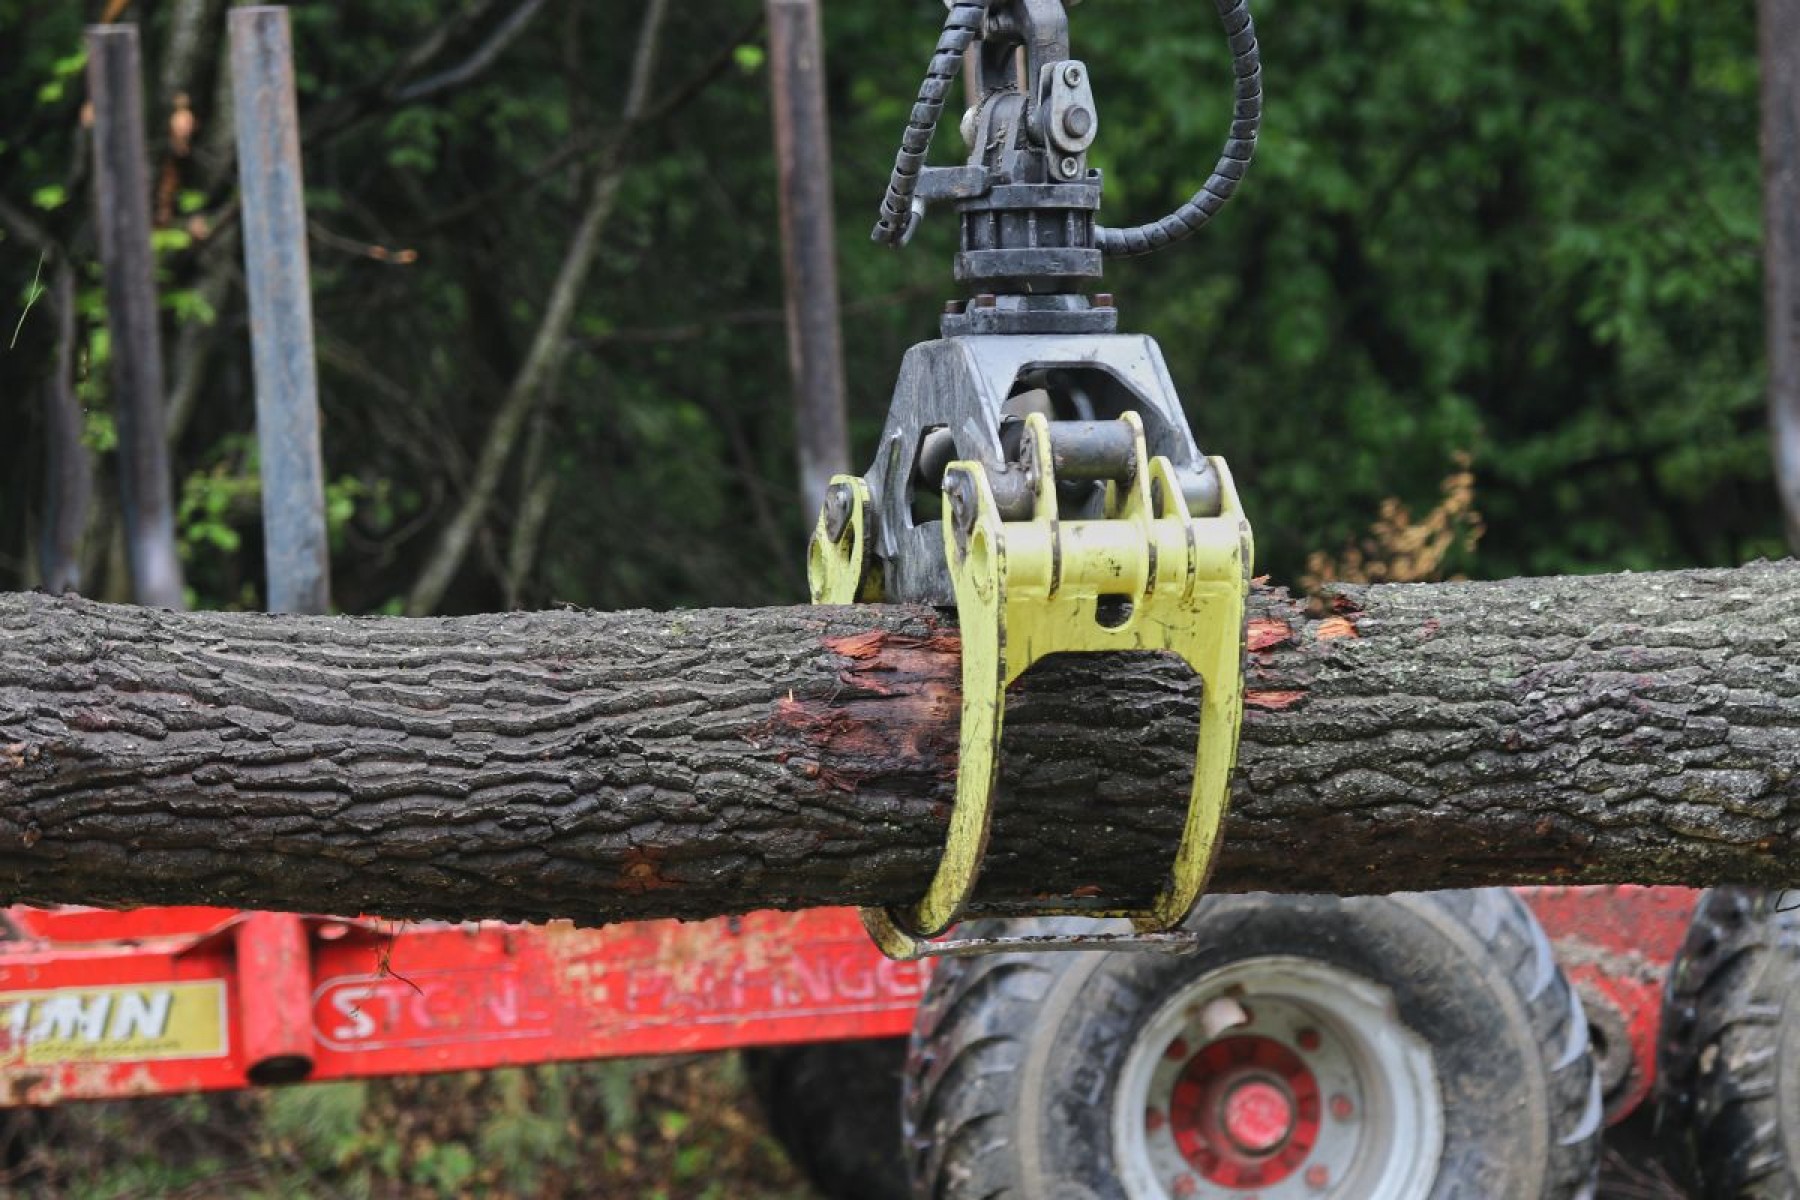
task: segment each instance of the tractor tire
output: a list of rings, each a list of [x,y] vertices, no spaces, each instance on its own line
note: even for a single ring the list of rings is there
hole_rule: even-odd
[[[903,1107],[909,1170],[918,1200],[1401,1200],[1586,1200],[1593,1196],[1603,1112],[1585,1017],[1535,918],[1510,891],[1488,890],[1366,898],[1225,896],[1207,898],[1190,921],[1203,949],[1180,955],[1137,952],[998,955],[943,963],[935,973],[914,1027]],[[1066,921],[970,923],[969,934],[1072,928]]]
[[[1800,1150],[1800,910],[1800,893],[1727,886],[1710,890],[1700,899],[1685,941],[1672,966],[1666,988],[1658,1058],[1659,1126],[1677,1138],[1698,1196],[1753,1200],[1790,1200],[1800,1196],[1796,1152]]]
[[[899,1105],[907,1039],[896,1037],[752,1049],[742,1052],[748,1077],[772,1134],[793,1162],[826,1200],[907,1200],[909,1194],[901,1149]]]

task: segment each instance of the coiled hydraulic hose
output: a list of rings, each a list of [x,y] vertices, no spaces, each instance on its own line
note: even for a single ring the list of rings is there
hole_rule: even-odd
[[[980,30],[990,0],[955,0],[950,8],[927,74],[922,82],[899,149],[872,239],[879,243],[898,246],[904,242],[913,218],[912,203],[921,170],[950,88],[961,69],[963,57]]]
[[[1245,0],[1214,0],[1231,46],[1235,79],[1233,119],[1228,139],[1210,177],[1192,197],[1172,213],[1155,222],[1126,228],[1096,228],[1097,247],[1108,257],[1128,257],[1149,253],[1192,235],[1220,211],[1235,192],[1254,155],[1263,107],[1260,56],[1253,22]]]
[[[1211,175],[1197,192],[1177,210],[1155,222],[1124,228],[1097,227],[1097,246],[1107,257],[1128,257],[1149,253],[1192,235],[1220,211],[1235,192],[1254,155],[1263,110],[1260,53],[1247,0],[1214,0],[1231,46],[1235,81],[1233,119],[1228,139]],[[950,88],[960,70],[964,54],[977,35],[991,0],[957,0],[952,4],[929,69],[923,80],[896,159],[872,239],[891,246],[903,243],[913,218],[912,203],[921,170]]]

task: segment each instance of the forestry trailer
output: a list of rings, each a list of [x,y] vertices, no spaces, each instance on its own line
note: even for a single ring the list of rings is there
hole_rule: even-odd
[[[1221,830],[1243,701],[1244,597],[1252,574],[1250,529],[1224,460],[1202,454],[1155,342],[1122,331],[1111,296],[1091,292],[1107,257],[1145,254],[1186,238],[1226,203],[1251,163],[1263,106],[1257,36],[1244,0],[1214,0],[1231,45],[1236,84],[1230,138],[1207,184],[1162,221],[1120,230],[1098,225],[1103,179],[1087,160],[1101,126],[1090,71],[1071,54],[1064,0],[953,0],[883,201],[876,241],[905,244],[932,202],[953,206],[961,233],[954,274],[970,295],[946,306],[940,336],[907,353],[872,469],[833,480],[808,555],[815,602],[905,601],[956,609],[962,642],[961,740],[950,834],[930,889],[911,905],[601,927],[454,925],[207,909],[8,909],[0,957],[0,1105],[31,1105],[554,1061],[757,1047],[754,1069],[777,1130],[831,1196],[1091,1200],[1570,1200],[1593,1195],[1603,1128],[1642,1109],[1661,1071],[1665,1129],[1692,1148],[1708,1195],[1789,1196],[1800,1183],[1790,1161],[1800,1131],[1800,1020],[1791,1007],[1800,921],[1772,896],[1745,891],[1682,890],[1529,888],[1359,898],[1201,895]],[[985,903],[977,886],[997,788],[1008,685],[1050,655],[1174,654],[1197,676],[1198,737],[1184,826],[1165,863],[1144,863],[1142,895],[1101,895],[1048,879],[1042,905]],[[926,153],[955,79],[968,76],[965,165],[927,167]]]

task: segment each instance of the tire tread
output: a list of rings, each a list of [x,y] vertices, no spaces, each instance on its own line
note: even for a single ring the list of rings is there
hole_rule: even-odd
[[[1666,985],[1659,1044],[1658,1119],[1661,1126],[1678,1134],[1685,1167],[1703,1196],[1751,1200],[1788,1200],[1800,1194],[1800,1180],[1783,1139],[1778,1065],[1782,1025],[1791,1018],[1786,1003],[1800,983],[1800,896],[1747,887],[1709,889],[1701,898]]]
[[[1017,1075],[1042,995],[1083,955],[1001,956],[946,961],[937,968],[913,1038],[902,1110],[907,1160],[917,1200],[1034,1200],[1018,1172],[1014,1150]],[[1600,1082],[1589,1049],[1588,1025],[1577,995],[1555,963],[1553,947],[1524,902],[1505,888],[1325,903],[1332,904],[1398,903],[1435,906],[1474,936],[1520,1002],[1541,1054],[1549,1120],[1542,1200],[1592,1200],[1603,1124]],[[1433,1194],[1443,1200],[1469,1194],[1451,1157]],[[978,1077],[997,1086],[964,1087],[970,1057],[985,1058],[999,1069]],[[973,922],[964,930],[973,936],[1020,931],[1017,922]],[[1238,917],[1228,914],[1211,932],[1228,942]],[[1056,931],[1063,922],[1033,922],[1033,932]],[[990,1135],[977,1143],[966,1132],[975,1126]]]

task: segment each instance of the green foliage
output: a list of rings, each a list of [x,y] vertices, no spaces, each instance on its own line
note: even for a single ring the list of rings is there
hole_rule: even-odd
[[[370,1085],[356,1080],[280,1090],[270,1093],[263,1115],[263,1131],[313,1172],[327,1173],[343,1170],[368,1148],[363,1126],[368,1106]]]
[[[1127,326],[1157,335],[1204,446],[1231,460],[1255,518],[1261,568],[1293,580],[1310,552],[1349,546],[1392,499],[1425,512],[1460,452],[1470,454],[1488,533],[1466,568],[1477,576],[1729,562],[1780,550],[1763,425],[1754,7],[1683,0],[1352,0],[1326,5],[1257,0],[1270,109],[1258,159],[1242,192],[1211,229],[1178,250],[1108,268]],[[529,462],[521,441],[447,606],[496,608],[525,497],[547,478],[554,498],[521,598],[605,606],[768,603],[800,597],[805,514],[795,493],[764,46],[737,33],[754,6],[707,0],[674,11],[658,74],[659,91],[724,61],[687,103],[637,133],[560,373],[545,395],[550,432]],[[423,103],[372,108],[309,143],[306,178],[338,601],[352,612],[389,608],[412,584],[467,483],[498,403],[523,360],[597,168],[591,149],[615,128],[639,11],[600,12],[554,4],[479,77]],[[865,236],[942,9],[918,3],[835,6],[825,13],[854,463],[870,458],[901,353],[933,330],[956,231],[946,212],[901,254],[874,248]],[[209,177],[198,158],[178,165],[158,246],[172,376],[178,339],[208,330],[201,401],[178,449],[187,541],[201,601],[220,605],[255,593],[258,548],[240,461],[218,474],[253,422],[242,294],[210,302],[208,241],[233,222],[229,174]],[[1215,157],[1229,114],[1227,50],[1206,5],[1082,7],[1073,32],[1099,88],[1109,222],[1155,217],[1193,189]],[[0,0],[0,26],[30,33],[0,40],[0,188],[80,246],[86,186],[68,171],[82,93],[79,14],[69,7]],[[303,107],[318,119],[371,105],[371,89],[444,20],[442,5],[402,0],[385,6],[300,6],[293,17]],[[79,385],[95,447],[110,446],[103,306],[84,264]],[[0,555],[17,557],[35,511],[30,437],[0,452]],[[36,381],[53,351],[51,322],[31,320],[0,367],[8,395]],[[0,243],[0,278],[29,281],[38,252],[10,237]],[[208,64],[190,89],[204,140],[217,78]],[[154,79],[165,30],[159,7],[147,14],[148,77]],[[932,150],[937,163],[961,156],[952,119]],[[423,72],[447,65],[471,44],[454,40]]]
[[[259,446],[255,435],[247,433],[222,436],[210,460],[183,479],[175,512],[178,547],[191,583],[197,583],[211,606],[252,609],[259,606],[259,587],[254,578],[254,562],[246,563],[246,541],[260,537],[262,496]],[[386,480],[366,481],[352,475],[325,481],[325,506],[328,539],[333,547],[342,547],[361,508],[367,506],[377,510],[372,520],[385,525],[393,521],[392,488]]]
[[[257,517],[261,481],[255,469],[253,439],[241,434],[220,442],[221,457],[210,468],[193,473],[185,480],[177,510],[177,528],[185,559],[190,562],[201,548],[209,546],[228,554],[236,553],[242,541],[237,525]]]
[[[1359,550],[1383,514],[1438,511],[1440,482],[1467,453],[1486,535],[1441,564],[1476,576],[1732,562],[1780,551],[1764,428],[1754,6],[1683,0],[1256,0],[1270,109],[1258,159],[1240,195],[1212,227],[1181,249],[1108,268],[1127,326],[1157,335],[1204,446],[1230,459],[1256,523],[1260,568],[1292,581],[1313,551]],[[555,2],[482,75],[423,104],[386,105],[384,82],[463,5],[294,5],[298,81],[309,134],[305,169],[336,602],[347,611],[395,613],[469,484],[494,414],[527,352],[618,117],[640,6]],[[517,449],[446,607],[492,610],[506,601],[510,552],[533,488],[548,482],[553,500],[521,601],[601,606],[756,605],[800,599],[807,514],[796,497],[765,48],[739,34],[755,0],[674,5],[655,89],[708,75],[667,117],[636,131],[561,369],[543,395],[546,435]],[[796,1187],[741,1119],[742,1097],[727,1070],[652,1063],[298,1088],[245,1099],[90,1110],[92,1140],[59,1156],[67,1194],[119,1197],[197,1189],[229,1163],[242,1195],[794,1196]],[[197,362],[198,404],[175,449],[179,534],[196,603],[255,607],[261,590],[260,498],[249,353],[232,172],[205,140],[227,126],[219,44],[206,48],[188,88],[199,123],[194,155],[170,159],[162,78],[171,5],[142,5],[153,183],[168,210],[155,236],[169,382]],[[867,231],[943,11],[936,0],[825,6],[847,374],[856,468],[869,462],[902,352],[935,332],[956,226],[941,212],[901,254],[872,247]],[[77,272],[75,386],[106,504],[117,435],[81,128],[84,5],[0,0],[0,193],[68,250]],[[1228,55],[1209,5],[1085,5],[1074,13],[1075,44],[1097,81],[1108,222],[1150,219],[1188,195],[1213,162],[1229,116]],[[40,246],[0,225],[0,289],[31,311],[0,360],[0,391],[22,415],[0,450],[0,565],[26,561],[41,511],[42,445],[34,397],[56,358],[56,321],[41,318]],[[460,61],[480,32],[449,41],[426,72]],[[951,119],[931,152],[943,164],[961,155]],[[179,1155],[148,1113],[184,1131]]]
[[[273,1200],[583,1200],[592,1196],[712,1200],[808,1200],[811,1196],[761,1126],[733,1055],[693,1058],[537,1066],[484,1073],[305,1085],[258,1092],[69,1106],[45,1115],[28,1131],[13,1130],[25,1167],[6,1178],[38,1200],[120,1200],[138,1196],[226,1195]],[[631,1100],[618,1111],[602,1100],[607,1081],[622,1082]]]

